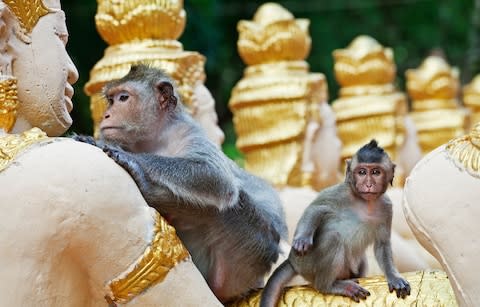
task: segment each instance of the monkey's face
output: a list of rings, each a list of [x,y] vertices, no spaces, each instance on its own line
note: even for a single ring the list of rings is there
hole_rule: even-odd
[[[100,126],[100,132],[102,139],[108,142],[117,144],[121,146],[126,150],[135,152],[135,146],[142,142],[147,142],[153,138],[152,133],[155,129],[156,125],[152,119],[157,118],[151,111],[142,106],[146,105],[141,102],[141,98],[136,88],[127,84],[122,84],[109,89],[105,94],[108,104],[108,106]]]
[[[381,164],[377,163],[358,163],[352,171],[354,186],[358,195],[363,199],[367,201],[374,200],[381,196],[385,191],[387,187],[387,175]]]

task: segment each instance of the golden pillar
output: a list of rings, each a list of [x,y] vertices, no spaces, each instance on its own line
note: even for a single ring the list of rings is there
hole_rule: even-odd
[[[240,56],[247,66],[242,79],[233,88],[229,105],[234,115],[233,121],[237,137],[237,147],[245,156],[245,169],[278,186],[301,186],[310,185],[311,173],[305,172],[301,169],[305,130],[309,121],[321,121],[318,115],[318,105],[327,101],[327,85],[323,74],[309,72],[309,66],[305,59],[309,54],[311,46],[311,39],[308,32],[309,20],[303,19],[295,19],[291,13],[277,3],[266,3],[258,8],[252,21],[241,20],[238,24],[239,39],[237,45]]]
[[[480,122],[480,75],[477,75],[470,83],[463,87],[463,101],[465,106],[470,110],[471,114],[471,124],[475,124]]]
[[[457,69],[450,67],[448,63],[440,56],[428,56],[417,69],[410,69],[406,71],[406,87],[412,103],[412,110],[411,115],[417,129],[419,144],[422,150],[423,154],[427,153],[452,139],[464,135],[468,126],[468,111],[459,107],[458,95],[459,85],[459,73]]]
[[[337,117],[337,127],[339,136],[343,143],[342,154],[342,159],[350,158],[359,148],[374,138],[378,141],[381,146],[388,152],[392,160],[396,160],[396,152],[405,140],[404,117],[408,111],[406,97],[403,93],[397,91],[393,83],[395,79],[396,71],[392,49],[381,46],[375,39],[368,36],[362,35],[354,39],[346,49],[338,49],[333,52],[335,62],[334,67],[335,76],[340,86],[339,98],[331,103]]]
[[[193,114],[196,110],[195,102],[192,96],[194,87],[197,82],[205,80],[204,66],[206,57],[196,52],[182,50],[183,46],[178,40],[185,28],[186,16],[182,0],[126,0],[122,1],[110,0],[97,0],[98,6],[95,18],[97,29],[102,38],[110,45],[105,51],[104,57],[94,66],[90,73],[90,79],[85,86],[85,91],[91,98],[91,108],[96,137],[98,133],[98,127],[107,105],[101,94],[102,87],[109,81],[120,78],[127,74],[132,64],[142,63],[163,69],[167,73],[176,81],[178,87],[184,103]]]

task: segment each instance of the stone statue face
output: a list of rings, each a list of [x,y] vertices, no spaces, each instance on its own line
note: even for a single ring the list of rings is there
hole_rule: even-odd
[[[65,132],[73,122],[69,113],[73,107],[72,103],[73,89],[72,84],[78,80],[78,71],[67,53],[65,48],[68,38],[64,12],[59,9],[60,5],[59,1],[46,1],[45,4],[54,11],[40,18],[30,34],[31,43],[25,43],[12,33],[9,44],[13,55],[12,72],[18,80],[18,97],[20,101],[16,126],[12,132],[18,132],[34,126],[39,127],[51,136],[58,136]],[[13,22],[18,22],[15,18]]]
[[[204,128],[210,140],[216,144],[220,146],[223,142],[225,137],[223,132],[218,125],[218,118],[215,109],[215,102],[210,92],[203,83],[198,82],[194,89],[194,96],[198,105],[197,111],[193,116],[198,123]]]

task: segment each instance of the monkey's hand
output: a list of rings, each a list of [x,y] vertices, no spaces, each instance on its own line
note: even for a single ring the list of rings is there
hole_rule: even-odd
[[[296,253],[298,255],[304,256],[311,248],[313,245],[313,237],[301,237],[297,238],[294,238],[292,245],[292,247]]]
[[[389,278],[388,282],[389,292],[393,292],[394,289],[398,298],[404,298],[409,295],[410,295],[410,291],[411,289],[409,283],[404,279],[400,277],[391,277],[393,278]]]
[[[75,135],[71,138],[77,141],[82,142],[95,146],[97,146],[97,142],[96,141],[92,136],[80,135]]]

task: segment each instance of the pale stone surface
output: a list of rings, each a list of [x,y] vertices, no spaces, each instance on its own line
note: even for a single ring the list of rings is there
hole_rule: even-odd
[[[147,206],[134,182],[127,173],[110,159],[98,148],[68,139],[56,138],[33,145],[17,157],[9,167],[0,172],[0,207],[4,213],[0,228],[0,258],[4,264],[0,280],[0,295],[3,306],[105,306],[106,283],[128,269],[130,265],[142,255],[153,234],[153,209]],[[5,76],[15,76],[18,80],[18,95],[20,102],[17,120],[12,132],[20,133],[34,126],[42,128],[51,136],[61,135],[70,125],[71,98],[73,94],[72,84],[78,79],[78,73],[65,49],[67,31],[63,11],[57,10],[41,17],[30,36],[31,43],[23,42],[12,30],[19,31],[18,21],[11,15],[4,3],[0,1],[0,24],[6,27],[7,31],[2,31],[1,44],[8,42],[5,53],[0,54],[0,72]],[[198,302],[211,306],[221,306],[189,258],[176,266],[162,283],[148,290],[128,305],[149,306],[179,306],[198,306]],[[59,0],[49,0],[44,3],[50,8],[60,9]]]
[[[416,165],[406,183],[403,207],[409,224],[420,243],[438,259],[447,273],[460,306],[476,306],[480,300],[480,287],[478,281],[478,272],[480,272],[480,264],[478,257],[480,250],[478,242],[480,207],[478,203],[480,196],[480,178],[471,175],[455,165],[446,152],[445,146],[441,146],[427,155]]]

